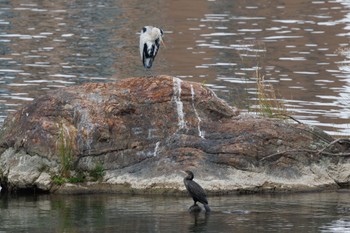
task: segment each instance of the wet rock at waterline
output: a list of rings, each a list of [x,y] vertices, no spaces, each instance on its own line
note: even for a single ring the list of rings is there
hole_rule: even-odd
[[[40,97],[7,118],[0,134],[0,182],[11,189],[33,188],[64,193],[95,192],[169,193],[184,192],[183,174],[178,171],[187,169],[194,171],[197,181],[210,193],[216,193],[313,190],[338,187],[349,182],[350,164],[347,157],[333,154],[345,152],[347,147],[336,143],[326,147],[333,140],[330,136],[315,128],[300,124],[287,123],[280,120],[259,118],[248,114],[241,114],[216,96],[213,92],[198,83],[189,82],[167,76],[131,78],[114,83],[91,83],[59,89]],[[75,184],[65,183],[60,186],[55,185],[54,178],[60,177],[66,168],[64,176],[81,177],[82,181],[89,181],[98,167],[104,169],[97,182],[86,182]]]

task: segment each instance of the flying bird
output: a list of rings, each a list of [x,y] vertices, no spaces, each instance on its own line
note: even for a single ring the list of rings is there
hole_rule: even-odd
[[[193,206],[197,206],[197,202],[199,202],[203,204],[206,211],[208,213],[210,212],[210,208],[209,208],[206,194],[204,190],[199,184],[194,181],[193,180],[194,176],[193,172],[189,171],[184,171],[187,175],[184,179],[184,183],[186,188],[188,192],[191,196],[193,198],[194,204]]]
[[[161,43],[165,46],[163,41],[162,38],[164,34],[163,30],[159,28],[151,26],[144,26],[141,31],[139,48],[140,50],[141,59],[145,68],[151,68],[154,60],[160,47],[160,43]]]

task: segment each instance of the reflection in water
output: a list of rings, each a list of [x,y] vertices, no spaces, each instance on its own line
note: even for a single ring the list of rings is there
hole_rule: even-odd
[[[193,221],[193,225],[190,225],[188,232],[205,232],[206,228],[207,230],[207,225],[210,214],[205,214],[198,212],[191,212],[193,213],[189,213]]]
[[[231,103],[247,109],[255,104],[256,86],[255,70],[260,69],[265,75],[265,80],[273,84],[284,98],[286,106],[298,120],[319,126],[333,134],[349,134],[348,82],[349,64],[342,60],[348,56],[336,53],[337,48],[349,48],[349,2],[344,0],[334,1],[270,1],[264,0],[250,3],[242,0],[204,1],[200,0],[148,2],[138,0],[124,1],[101,0],[71,1],[41,1],[5,0],[0,2],[0,124],[8,114],[48,90],[90,81],[104,82],[113,81],[132,76],[167,74],[193,81],[205,83],[221,97]],[[143,25],[156,25],[165,29],[165,38],[168,46],[158,54],[157,61],[151,72],[145,70],[139,60],[138,47],[138,33]]]
[[[133,196],[121,195],[84,195],[62,196],[57,195],[37,196],[0,196],[0,232],[248,232],[256,231],[261,232],[347,232],[350,228],[350,203],[347,192],[343,193],[321,193],[281,195],[257,195],[217,197],[210,197],[213,211],[208,215],[201,213],[192,214],[187,211],[188,197]]]

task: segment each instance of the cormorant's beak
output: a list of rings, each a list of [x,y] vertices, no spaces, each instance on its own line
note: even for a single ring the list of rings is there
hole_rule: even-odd
[[[186,171],[182,170],[181,171],[182,173],[186,175],[188,175]]]
[[[160,41],[161,43],[164,47],[165,48],[166,48],[165,44],[162,38],[163,37],[160,37]]]

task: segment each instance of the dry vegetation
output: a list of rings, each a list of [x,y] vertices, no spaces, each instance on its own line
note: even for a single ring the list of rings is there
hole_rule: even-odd
[[[269,84],[265,82],[264,76],[260,74],[259,70],[256,70],[256,74],[257,96],[258,105],[257,103],[257,112],[262,115],[268,117],[272,117],[285,118],[288,114],[283,101],[279,98],[277,96],[276,91],[273,86],[272,84]]]
[[[266,52],[266,47],[263,41],[256,40],[250,41],[243,41],[242,49],[239,50],[239,56],[241,60],[242,67],[249,68],[255,67],[254,72],[255,72],[252,76],[256,83],[256,88],[257,92],[256,97],[256,104],[252,109],[258,114],[268,117],[288,118],[288,113],[284,104],[283,100],[280,96],[277,90],[271,84],[266,81],[261,68],[264,66],[263,63]],[[249,106],[248,110],[252,108]]]

